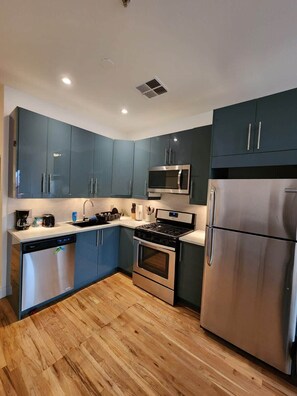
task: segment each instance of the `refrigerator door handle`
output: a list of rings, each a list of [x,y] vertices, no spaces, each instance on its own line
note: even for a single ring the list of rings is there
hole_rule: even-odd
[[[212,265],[213,257],[213,230],[212,228],[208,228],[207,233],[206,250],[206,255],[207,263],[210,267]]]
[[[215,188],[213,187],[212,186],[210,192],[209,197],[209,201],[208,218],[208,224],[211,228],[212,227],[214,222],[214,218],[215,200]]]
[[[297,188],[285,188],[285,192],[288,193],[297,193]]]

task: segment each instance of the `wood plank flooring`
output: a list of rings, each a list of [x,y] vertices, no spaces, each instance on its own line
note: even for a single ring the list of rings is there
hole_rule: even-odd
[[[0,300],[0,395],[103,395],[281,395],[297,395],[297,388],[290,384],[273,370],[241,355],[214,337],[210,336],[199,327],[199,315],[183,307],[172,307],[132,285],[131,279],[121,274],[117,274],[91,286],[56,304],[19,322],[14,322],[15,317],[6,299]]]

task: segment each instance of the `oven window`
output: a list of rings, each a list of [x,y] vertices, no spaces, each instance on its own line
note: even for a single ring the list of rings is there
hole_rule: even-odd
[[[164,278],[168,280],[169,262],[169,254],[141,245],[139,245],[139,259],[138,266],[148,271]]]

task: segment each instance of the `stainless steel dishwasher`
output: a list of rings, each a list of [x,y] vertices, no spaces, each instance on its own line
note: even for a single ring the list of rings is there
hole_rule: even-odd
[[[21,296],[21,312],[25,311],[63,294],[73,289],[74,285],[75,249],[76,235],[65,236],[21,244],[21,248],[22,254],[22,270],[21,283],[22,287]]]

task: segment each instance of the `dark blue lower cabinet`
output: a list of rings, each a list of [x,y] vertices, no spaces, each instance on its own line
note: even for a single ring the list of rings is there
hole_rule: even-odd
[[[180,248],[181,248],[179,260],[177,265],[176,280],[176,294],[177,300],[181,300],[182,302],[187,303],[194,308],[200,310],[201,304],[202,284],[204,260],[204,247],[188,243],[182,242]]]
[[[113,228],[100,229],[100,230],[78,233],[77,236],[75,260],[75,278],[74,285],[76,289],[87,285],[115,272],[118,265],[119,227],[111,227]]]
[[[121,270],[126,273],[132,275],[133,267],[133,243],[134,229],[132,229],[125,227],[121,227],[120,230],[120,236],[119,259],[119,265],[118,265]]]

